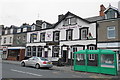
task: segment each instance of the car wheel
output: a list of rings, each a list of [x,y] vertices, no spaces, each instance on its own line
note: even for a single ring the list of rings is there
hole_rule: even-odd
[[[22,62],[21,65],[23,67],[25,67],[25,62]]]
[[[35,66],[36,69],[39,69],[40,67],[39,63],[38,65],[37,63]]]

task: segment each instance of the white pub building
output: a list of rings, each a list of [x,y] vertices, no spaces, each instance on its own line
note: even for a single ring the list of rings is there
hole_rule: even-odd
[[[42,22],[41,29],[39,30],[35,30],[35,25],[32,26],[32,31],[27,33],[27,40],[26,51],[26,55],[24,56],[28,57],[35,56],[44,57],[56,62],[60,59],[63,60],[61,61],[67,64],[70,64],[73,58],[74,58],[73,55],[74,52],[85,49],[90,49],[92,50],[97,48],[96,37],[96,23],[94,22],[90,22],[85,19],[82,18],[70,12],[68,12],[64,15],[59,15],[59,18],[57,23],[53,25],[49,24],[46,21]],[[93,55],[91,55],[91,58],[95,56]],[[48,26],[52,26],[53,27],[48,27]]]

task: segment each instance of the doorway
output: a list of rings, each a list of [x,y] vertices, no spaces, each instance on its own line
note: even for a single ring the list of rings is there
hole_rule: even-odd
[[[63,62],[67,62],[68,60],[68,51],[67,50],[63,50],[62,54],[64,54],[62,56]]]

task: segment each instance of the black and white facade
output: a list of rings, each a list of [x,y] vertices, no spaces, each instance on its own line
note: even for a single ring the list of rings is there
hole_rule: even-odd
[[[57,23],[53,25],[51,25],[45,22],[41,24],[42,29],[35,31],[37,30],[32,31],[27,33],[27,37],[26,52],[26,57],[36,56],[45,57],[53,61],[58,61],[60,57],[64,63],[70,63],[70,60],[74,58],[73,55],[74,52],[85,49],[92,49],[90,50],[96,49],[97,45],[96,40],[96,23],[90,22],[70,12],[68,12],[64,15],[59,15],[59,19]],[[48,28],[47,26],[52,26]]]

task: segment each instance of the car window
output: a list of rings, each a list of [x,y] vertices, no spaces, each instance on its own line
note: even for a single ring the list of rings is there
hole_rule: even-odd
[[[48,59],[43,58],[39,58],[43,61],[48,61]]]
[[[29,58],[29,60],[34,60],[35,58],[36,57],[33,57]]]

